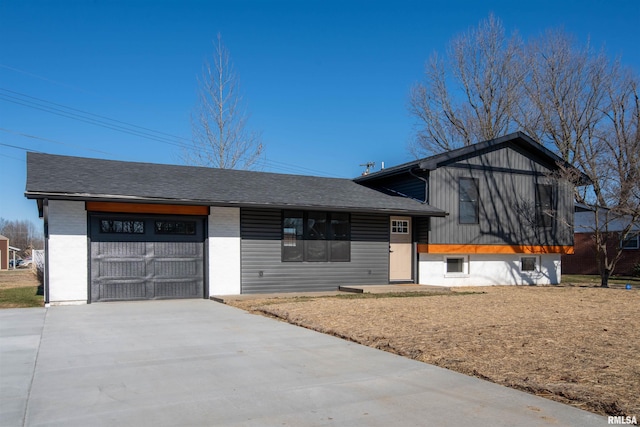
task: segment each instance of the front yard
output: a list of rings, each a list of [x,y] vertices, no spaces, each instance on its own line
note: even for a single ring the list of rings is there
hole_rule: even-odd
[[[539,395],[603,415],[640,415],[640,284],[636,281],[632,290],[625,290],[621,283],[610,289],[601,289],[592,285],[547,287],[490,287],[457,289],[449,295],[417,295],[402,298],[370,295],[308,298],[287,298],[236,301],[229,304],[255,312],[280,318],[291,323],[484,379]]]
[[[0,271],[0,309],[5,308],[35,307],[39,307],[43,306],[44,302],[42,291],[37,277],[35,271],[30,268],[18,269],[14,270]]]

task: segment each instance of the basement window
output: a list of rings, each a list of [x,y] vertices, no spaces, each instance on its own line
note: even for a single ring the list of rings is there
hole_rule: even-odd
[[[537,263],[538,265],[537,257],[521,257],[520,260],[520,268],[522,272],[533,272],[537,270]]]
[[[468,256],[446,256],[445,259],[445,276],[455,277],[455,276],[459,277],[468,275],[469,268],[468,267]]]

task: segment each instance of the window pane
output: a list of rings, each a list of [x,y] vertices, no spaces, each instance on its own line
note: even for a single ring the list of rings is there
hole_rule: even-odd
[[[144,234],[144,221],[126,220],[116,220],[104,219],[100,221],[100,232],[103,233],[131,234]]]
[[[307,238],[311,240],[323,240],[327,238],[327,213],[321,212],[309,212],[307,218]]]
[[[463,273],[464,259],[462,258],[448,258],[447,257],[446,262],[447,273]]]
[[[470,178],[461,178],[459,182],[459,222],[462,224],[477,224],[479,221],[479,199],[478,180]]]
[[[535,271],[536,269],[536,257],[524,257],[522,258],[521,259],[521,270],[524,271]]]
[[[551,227],[553,224],[553,188],[551,185],[541,184],[537,184],[535,198],[536,196],[536,225],[539,227]]]
[[[639,249],[639,235],[632,235],[629,237],[623,242],[622,247],[625,249]]]
[[[350,261],[350,241],[346,240],[336,240],[334,241],[330,241],[331,255],[331,261],[338,262],[346,262]]]
[[[395,234],[408,234],[409,232],[409,222],[406,220],[392,220],[391,225],[391,232]]]
[[[316,262],[321,262],[328,261],[327,240],[307,240],[305,243],[305,261]]]
[[[196,221],[162,221],[155,221],[155,234],[167,234],[190,235],[196,235]]]
[[[331,213],[330,234],[330,239],[335,240],[350,240],[350,229],[349,214],[335,213]]]
[[[282,259],[284,261],[303,261],[304,248],[303,231],[303,219],[302,212],[285,211],[283,221]]]

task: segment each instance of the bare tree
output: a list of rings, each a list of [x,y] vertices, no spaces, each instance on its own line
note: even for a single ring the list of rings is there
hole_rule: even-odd
[[[247,128],[248,116],[240,93],[239,80],[234,68],[228,51],[222,42],[222,38],[219,33],[212,61],[205,61],[202,75],[199,81],[198,103],[191,117],[192,122],[193,146],[183,151],[183,161],[191,165],[233,169],[250,169],[255,167],[264,150],[260,134]]]
[[[0,218],[0,235],[3,235],[9,239],[10,245],[20,249],[19,255],[25,257],[30,256],[33,249],[44,249],[44,237],[41,229],[32,222],[27,220],[7,220],[3,218]]]
[[[416,140],[411,148],[415,155],[431,154],[499,136],[514,130],[522,130],[553,150],[564,160],[576,167],[578,172],[566,169],[558,179],[571,180],[577,185],[576,200],[595,209],[593,231],[597,261],[600,268],[602,286],[606,286],[622,251],[622,244],[640,218],[640,167],[638,76],[620,65],[619,61],[610,61],[603,52],[595,52],[588,43],[580,47],[572,37],[560,31],[547,31],[541,36],[524,43],[515,34],[508,39],[499,20],[490,16],[471,31],[453,39],[445,59],[433,54],[427,65],[424,83],[415,86],[410,93],[410,110],[417,120]],[[592,185],[584,186],[584,174],[590,179]],[[610,232],[614,223],[617,232]]]
[[[417,117],[416,142],[411,149],[416,154],[431,154],[497,137],[516,129],[517,124],[514,120],[515,109],[522,97],[522,82],[525,70],[520,61],[521,41],[517,34],[508,37],[500,20],[491,15],[475,28],[453,39],[448,48],[445,59],[434,53],[425,65],[425,81],[412,87],[409,103],[410,111]]]
[[[606,84],[606,102],[604,112],[605,118],[602,125],[598,130],[599,151],[592,154],[599,160],[588,162],[581,162],[582,166],[596,164],[594,169],[584,168],[594,183],[592,188],[593,194],[578,194],[578,201],[585,203],[593,200],[594,222],[592,231],[596,250],[596,259],[600,273],[602,287],[608,287],[608,281],[623,253],[623,243],[635,232],[640,221],[640,128],[639,80],[628,71],[616,67],[608,77]]]

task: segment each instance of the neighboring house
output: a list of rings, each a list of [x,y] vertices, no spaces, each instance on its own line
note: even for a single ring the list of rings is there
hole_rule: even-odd
[[[28,153],[26,197],[36,200],[45,224],[46,261],[45,294],[46,302],[61,303],[167,298],[194,298],[234,294],[333,290],[342,285],[371,285],[401,282],[446,285],[527,284],[560,283],[560,254],[572,251],[573,187],[567,183],[559,183],[548,177],[562,160],[520,132],[351,180],[184,166],[124,162]]]
[[[1,234],[0,236],[0,270],[7,270],[9,267],[9,239]]]
[[[567,274],[600,274],[596,257],[595,237],[596,223],[596,212],[592,208],[582,205],[575,205],[575,219],[574,254],[562,256],[563,271]],[[611,235],[607,242],[607,252],[613,256],[622,245],[622,253],[613,272],[614,275],[633,275],[635,266],[640,264],[640,223],[632,224],[631,232],[622,243],[619,234],[630,223],[630,219],[618,219],[611,217],[607,217],[607,210],[602,208],[598,210],[599,215],[598,228]]]
[[[8,270],[10,267],[15,268],[16,262],[16,252],[20,251],[20,249],[9,245],[10,240],[6,236],[0,235],[0,270]]]

